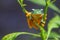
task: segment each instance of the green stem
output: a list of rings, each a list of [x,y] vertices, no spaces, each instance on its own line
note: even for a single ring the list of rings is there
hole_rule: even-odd
[[[34,24],[38,27],[39,27],[41,32],[40,33],[42,40],[43,40],[47,39],[45,38],[46,32],[44,28],[37,23],[35,21]]]
[[[48,9],[48,5],[50,2],[50,0],[46,0],[46,6],[44,12],[44,17],[45,19]],[[51,30],[47,33],[46,38],[46,40],[48,40],[49,35]]]
[[[44,11],[43,21],[45,21],[46,15],[47,15],[47,11],[48,11],[48,4],[49,4],[50,0],[46,0],[46,5]],[[48,35],[45,36],[45,39],[42,40],[48,40],[49,34],[51,33],[49,32]],[[44,33],[42,32],[42,33]],[[42,35],[43,35],[43,34]],[[43,37],[44,37],[44,36]]]
[[[25,34],[30,35],[36,37],[42,37],[38,34],[37,34],[26,32],[13,32],[15,33],[11,33],[7,35],[6,35],[1,39],[4,40],[14,40],[19,36],[24,34],[27,35]]]
[[[23,5],[23,1],[21,4],[20,0],[18,0],[19,5],[20,4],[23,11],[25,13],[26,10]]]
[[[45,18],[47,14],[48,8],[48,1],[46,0],[46,5],[44,11],[43,21],[44,19],[45,21]]]
[[[40,26],[41,36],[42,40],[45,40],[45,31],[42,30],[42,26]]]

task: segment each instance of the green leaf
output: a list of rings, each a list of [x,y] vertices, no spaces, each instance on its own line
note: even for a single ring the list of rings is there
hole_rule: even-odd
[[[49,36],[49,38],[60,38],[60,34],[58,34],[55,32],[51,32]]]
[[[60,9],[55,5],[51,3],[53,2],[48,2],[48,7],[57,12],[60,13]],[[36,4],[40,5],[45,6],[46,4],[45,0],[28,0]]]
[[[48,26],[48,35],[50,33],[53,28],[59,28],[60,23],[60,19],[59,15],[57,15],[49,21]]]
[[[55,32],[51,32],[49,36],[50,39],[59,40],[60,36],[60,34],[58,34]]]
[[[36,37],[40,37],[40,35],[27,32],[14,32],[16,33],[11,33],[7,35],[6,35],[1,39],[4,40],[15,40],[16,37],[20,35],[25,34],[31,35]]]
[[[55,17],[50,20],[48,24],[48,29],[47,38],[47,40],[50,34],[52,29],[55,28],[59,28],[60,23],[60,19],[59,15],[56,15]]]
[[[49,21],[48,26],[48,30],[51,29],[55,28],[59,28],[60,23],[60,19],[59,15],[57,15]]]

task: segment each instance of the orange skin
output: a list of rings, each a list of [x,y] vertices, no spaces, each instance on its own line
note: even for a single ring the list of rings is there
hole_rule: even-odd
[[[46,23],[41,23],[42,18],[43,14],[33,14],[30,12],[26,11],[25,10],[26,14],[28,25],[30,29],[35,28],[37,31],[39,27],[38,27],[33,23],[35,22],[39,24],[40,25],[44,26],[45,24]],[[30,18],[31,17],[33,18]]]

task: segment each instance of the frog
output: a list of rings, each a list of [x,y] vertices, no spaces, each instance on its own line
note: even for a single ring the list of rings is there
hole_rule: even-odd
[[[35,26],[37,25],[33,23],[37,23],[39,25],[44,26],[45,24],[43,21],[43,9],[32,9],[32,10],[29,14],[29,16],[27,16],[27,21],[30,29],[31,28],[35,28],[37,31],[39,27],[37,26]]]

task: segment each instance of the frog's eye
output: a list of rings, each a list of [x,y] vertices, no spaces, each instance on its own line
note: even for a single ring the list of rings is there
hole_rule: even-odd
[[[36,9],[31,9],[34,10]]]
[[[40,10],[43,11],[43,9]]]
[[[43,13],[43,9],[39,9],[41,10],[41,13]]]

